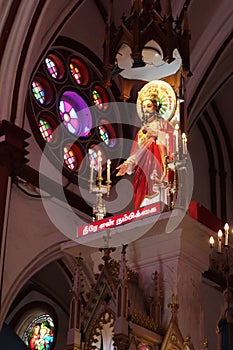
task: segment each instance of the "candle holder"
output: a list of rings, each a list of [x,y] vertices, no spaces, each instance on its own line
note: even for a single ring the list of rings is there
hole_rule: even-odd
[[[224,232],[220,229],[217,234],[217,244],[215,244],[215,240],[213,236],[210,237],[209,242],[211,250],[210,257],[210,270],[216,275],[225,279],[227,289],[229,285],[229,278],[232,273],[233,263],[233,248],[229,241],[229,226],[227,222],[224,226]]]
[[[187,165],[188,156],[187,147],[187,138],[185,133],[183,133],[181,138],[178,124],[176,124],[173,135],[174,140],[173,149],[174,152],[170,154],[169,149],[169,135],[166,133],[165,138],[166,154],[164,157],[164,173],[159,184],[158,178],[154,175],[155,171],[151,175],[151,179],[154,180],[155,184],[159,189],[160,193],[160,197],[162,201],[164,200],[167,205],[168,209],[172,210],[173,209],[178,197],[178,189],[180,188],[181,191],[185,192],[186,187]],[[185,197],[186,199],[185,193],[179,194],[179,203],[176,203],[178,207],[182,208],[186,207]],[[172,176],[169,175],[172,174]]]
[[[95,168],[94,161],[95,160],[91,159],[90,164],[90,174],[89,185],[90,183],[89,189],[90,193],[96,193],[96,204],[93,205],[93,221],[100,220],[102,220],[106,215],[106,207],[104,203],[103,202],[103,195],[106,194],[108,198],[110,195],[111,184],[110,173],[111,162],[108,158],[107,163],[107,178],[105,182],[105,184],[103,184],[102,167],[102,156],[101,151],[97,151],[97,169]],[[95,172],[97,172],[96,176]]]

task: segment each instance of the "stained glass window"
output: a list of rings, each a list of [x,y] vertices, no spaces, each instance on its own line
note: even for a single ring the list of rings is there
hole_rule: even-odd
[[[64,148],[64,161],[68,168],[73,171],[78,171],[82,163],[83,157],[83,155],[81,149],[75,144],[67,144]]]
[[[36,100],[42,104],[46,103],[45,102],[45,91],[42,85],[37,81],[33,81],[32,84],[32,91]]]
[[[84,137],[88,136],[92,127],[92,116],[87,104],[82,97],[78,94],[72,91],[66,91],[62,96],[59,103],[59,109],[61,118],[63,123],[70,133],[74,134],[78,136],[84,136]]]
[[[51,58],[47,57],[46,59],[45,57],[45,63],[48,71],[51,76],[56,79],[58,76],[58,69],[55,63]]]
[[[46,314],[42,314],[34,319],[28,326],[25,331],[23,336],[23,340],[28,347],[32,350],[49,350],[51,349],[54,342],[54,333],[55,329],[53,320],[50,315]]]
[[[47,120],[41,118],[39,121],[39,127],[41,134],[45,141],[49,142],[52,141],[53,135],[53,130],[50,124]]]
[[[70,67],[71,73],[74,78],[79,85],[82,84],[82,75],[79,69],[75,64],[71,63],[70,62]]]
[[[101,139],[107,146],[112,147],[116,145],[116,134],[114,129],[110,123],[106,120],[101,120],[101,125],[98,126],[98,129],[99,135]]]
[[[70,146],[66,146],[65,148],[64,146],[64,159],[65,163],[71,171],[72,170],[76,170],[78,165],[78,161],[75,154],[73,150]]]
[[[110,105],[112,90],[102,85],[102,76],[98,67],[91,62],[92,56],[83,58],[83,53],[78,54],[74,49],[65,46],[51,48],[39,65],[39,67],[35,73],[30,84],[29,95],[29,102],[26,106],[29,119],[33,131],[36,130],[34,126],[36,121],[37,130],[34,135],[40,138],[39,144],[41,148],[47,143],[46,153],[50,160],[54,160],[54,164],[60,168],[61,162],[62,164],[65,176],[70,177],[72,172],[76,175],[81,170],[81,164],[90,147],[94,146],[94,150],[100,142],[100,148],[115,148],[117,140],[115,128],[111,124],[115,117],[115,109]],[[106,158],[103,162],[103,168],[106,167]],[[83,45],[79,45],[80,50]],[[64,143],[63,144],[63,140],[68,140]]]
[[[95,85],[92,90],[91,92],[92,96],[92,99],[94,103],[97,107],[99,109],[103,111],[105,111],[108,109],[108,105],[109,99],[107,93],[103,87],[99,85]]]
[[[50,76],[57,80],[63,78],[65,72],[65,68],[63,63],[61,59],[55,54],[51,53],[45,59],[45,66]]]
[[[89,81],[89,73],[87,67],[83,61],[82,63],[82,60],[76,58],[72,58],[70,62],[70,70],[71,74],[75,81],[78,85],[86,85]]]
[[[104,141],[106,145],[109,145],[110,143],[109,135],[106,128],[103,126],[101,125],[97,128],[99,129],[99,133],[100,137],[102,140],[103,141]]]
[[[102,102],[103,102],[101,97],[97,90],[92,90],[92,94],[93,100],[96,106],[100,109],[102,109]]]

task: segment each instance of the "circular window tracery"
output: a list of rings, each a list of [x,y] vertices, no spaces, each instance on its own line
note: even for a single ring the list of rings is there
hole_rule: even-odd
[[[74,135],[86,137],[89,134],[92,127],[92,118],[90,110],[86,102],[80,95],[73,91],[66,91],[62,96],[59,102],[59,110],[61,118],[63,123],[70,133],[74,134]]]
[[[99,68],[95,65],[85,56],[85,60],[84,59],[81,52],[77,55],[74,48],[60,47],[61,46],[52,48],[42,61],[32,80],[29,92],[29,97],[27,107],[27,113],[31,127],[42,150],[44,150],[45,142],[48,146],[45,150],[47,156],[59,170],[65,162],[63,170],[66,177],[73,176],[71,173],[77,174],[81,170],[80,165],[80,159],[88,159],[87,155],[91,144],[96,146],[100,143],[104,144],[102,148],[108,153],[106,147],[113,152],[116,145],[116,134],[115,130],[111,125],[111,119],[118,123],[120,130],[120,113],[119,117],[113,114],[118,107],[110,107],[109,102],[114,99],[111,89],[103,87],[100,82],[102,77]],[[67,163],[64,158],[64,149],[69,143],[81,146],[79,153],[72,147],[71,156],[67,157]],[[95,103],[92,97],[92,89],[97,93]],[[103,172],[106,167],[103,153]],[[82,171],[90,168],[87,166],[82,166]],[[118,131],[118,138],[122,135],[121,131]],[[32,89],[32,84],[36,82],[34,89]],[[109,122],[101,117],[109,118]],[[93,52],[89,57],[93,58]],[[67,140],[64,144],[63,140]],[[87,51],[85,48],[85,55]],[[91,84],[92,81],[96,82]]]

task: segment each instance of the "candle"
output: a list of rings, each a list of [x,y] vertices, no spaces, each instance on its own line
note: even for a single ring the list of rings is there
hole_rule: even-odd
[[[184,155],[188,154],[187,153],[187,138],[185,133],[182,133],[182,150]]]
[[[110,182],[110,168],[111,162],[109,158],[107,161],[107,182]]]
[[[99,151],[97,152],[98,166],[98,174],[99,180],[102,176],[102,156],[101,151]]]
[[[219,230],[218,233],[218,253],[221,253],[222,237],[223,233],[222,234],[222,230]]]
[[[94,159],[92,158],[90,162],[90,182],[93,182],[94,166]]]
[[[178,135],[179,125],[177,124],[175,125],[174,136],[174,153],[178,153],[179,149],[179,142]]]
[[[229,226],[227,222],[224,226],[225,234],[225,246],[228,246],[229,242]]]
[[[169,135],[167,132],[165,136],[166,146],[165,144],[166,148],[166,155],[170,156],[169,155]]]

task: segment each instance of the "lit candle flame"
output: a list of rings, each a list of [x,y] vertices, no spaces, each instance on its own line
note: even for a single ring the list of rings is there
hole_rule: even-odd
[[[228,246],[229,242],[229,227],[228,223],[225,223],[224,227],[225,233],[225,246]]]
[[[222,234],[223,236],[222,230],[219,230],[218,233],[218,253],[221,253],[222,243]]]
[[[212,235],[209,239],[210,247],[213,248],[214,244],[214,238]]]

